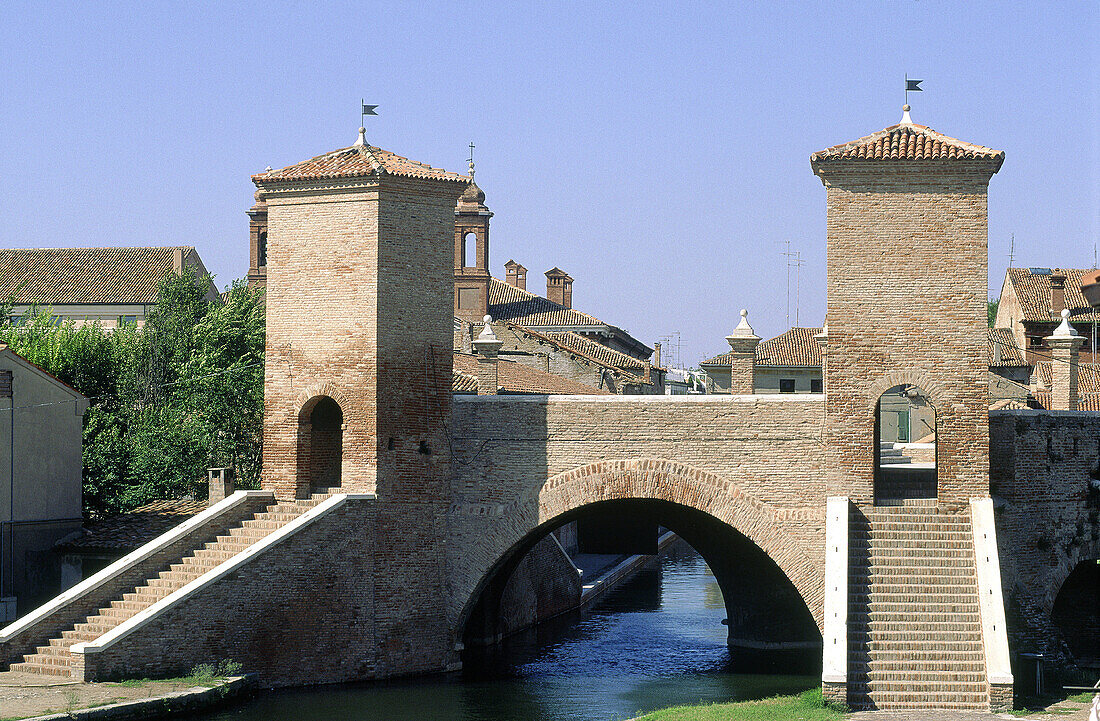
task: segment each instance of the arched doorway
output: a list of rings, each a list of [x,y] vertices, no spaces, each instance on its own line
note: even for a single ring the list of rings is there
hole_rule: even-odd
[[[344,414],[339,404],[330,396],[315,396],[305,404],[299,414],[298,465],[299,489],[312,494],[341,486],[342,476]]]
[[[937,431],[936,412],[926,391],[913,384],[904,383],[887,389],[878,399],[875,411],[875,439],[874,454],[876,503],[888,503],[911,499],[935,499],[937,495],[937,458],[936,451]]]

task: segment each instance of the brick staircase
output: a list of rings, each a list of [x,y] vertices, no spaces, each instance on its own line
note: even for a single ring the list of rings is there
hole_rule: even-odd
[[[989,700],[971,525],[966,511],[951,512],[929,500],[905,500],[900,505],[853,511],[850,528],[848,650],[848,702],[853,709],[989,709]]]
[[[22,662],[12,663],[9,670],[55,676],[70,676],[73,658],[69,649],[73,644],[91,641],[107,633],[141,611],[183,587],[322,502],[329,494],[320,492],[308,499],[282,502],[270,506],[228,530],[227,534],[221,535],[146,579],[144,583],[88,616],[24,657]]]

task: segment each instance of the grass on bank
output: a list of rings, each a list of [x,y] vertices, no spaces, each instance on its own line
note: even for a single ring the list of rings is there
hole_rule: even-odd
[[[755,701],[677,706],[664,709],[639,717],[636,721],[792,721],[797,719],[801,721],[839,721],[845,718],[843,710],[825,702],[820,687],[795,695],[778,696]]]

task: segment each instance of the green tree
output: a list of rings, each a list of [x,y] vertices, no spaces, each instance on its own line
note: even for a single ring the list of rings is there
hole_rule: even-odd
[[[987,311],[988,327],[993,329],[997,314],[999,305],[999,298],[987,301]]]

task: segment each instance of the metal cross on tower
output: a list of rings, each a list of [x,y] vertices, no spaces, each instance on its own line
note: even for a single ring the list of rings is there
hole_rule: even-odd
[[[469,174],[472,182],[474,178],[475,169],[474,162],[474,154],[475,144],[471,141],[469,145],[470,151],[470,155],[468,159]]]

